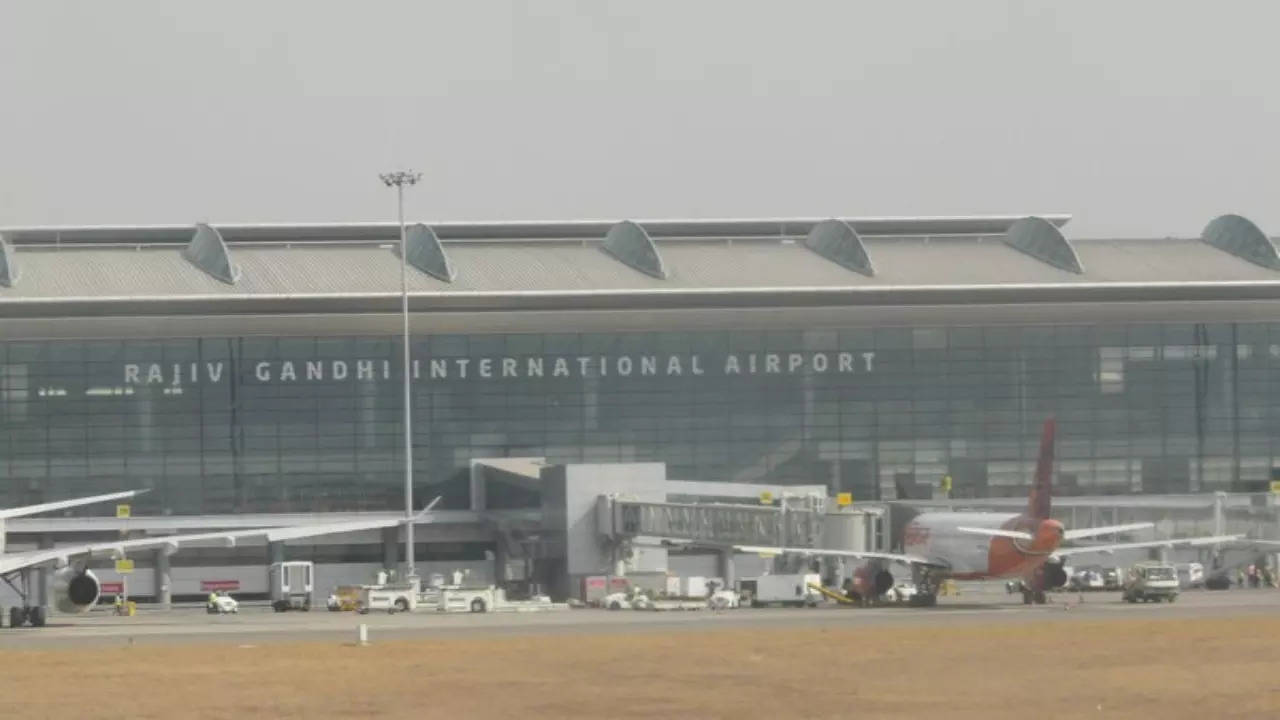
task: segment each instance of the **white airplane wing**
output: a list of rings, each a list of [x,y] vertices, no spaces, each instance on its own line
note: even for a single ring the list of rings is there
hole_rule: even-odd
[[[0,520],[49,512],[85,505],[131,498],[137,495],[147,492],[147,490],[133,490],[106,494],[20,507],[0,509]]]
[[[798,548],[736,545],[731,548],[739,552],[763,555],[793,555],[809,557],[845,557],[857,559],[876,559],[909,564],[937,565],[938,564],[922,556],[915,555],[816,548]]]
[[[62,566],[74,561],[87,560],[97,557],[126,557],[129,552],[162,549],[175,552],[184,547],[213,546],[234,546],[239,541],[250,539],[262,539],[269,542],[392,527],[408,522],[405,518],[319,523],[309,525],[222,532],[200,533],[159,536],[129,540],[63,546],[50,549],[0,555],[0,577],[20,570],[49,566]]]
[[[1155,523],[1144,522],[1137,523],[1066,530],[1064,534],[1064,540],[1070,540],[1122,533],[1153,528]]]
[[[1053,554],[1058,558],[1091,553],[1110,554],[1118,551],[1149,548],[1172,548],[1178,546],[1188,546],[1192,547],[1230,543],[1240,540],[1242,536],[1238,535],[1224,535],[1220,536],[1209,536],[1190,538],[1182,538],[1092,546],[1072,548],[1061,548]]]
[[[1029,541],[1033,540],[1033,536],[1029,533],[1021,531],[992,528],[964,527],[956,527],[957,531],[965,533],[991,537],[1002,537]]]

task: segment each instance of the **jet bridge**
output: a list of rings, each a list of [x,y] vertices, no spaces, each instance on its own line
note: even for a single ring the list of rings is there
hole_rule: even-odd
[[[617,543],[641,538],[713,545],[753,545],[803,547],[820,546],[823,536],[823,523],[827,501],[822,495],[784,496],[778,505],[698,504],[646,501],[615,495],[600,495],[597,499],[597,529],[602,538]]]

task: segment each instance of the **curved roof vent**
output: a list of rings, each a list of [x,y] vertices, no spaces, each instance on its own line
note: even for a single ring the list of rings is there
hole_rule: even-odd
[[[805,246],[822,256],[846,268],[867,276],[874,276],[875,272],[866,249],[856,231],[845,220],[835,219],[828,219],[814,225],[804,240]]]
[[[19,278],[19,269],[12,249],[2,234],[0,236],[0,286],[9,287],[13,287]]]
[[[408,228],[406,238],[407,263],[421,271],[444,282],[452,282],[456,277],[456,270],[452,265],[435,231],[421,222]]]
[[[1203,230],[1201,238],[1204,242],[1245,260],[1273,270],[1280,270],[1280,257],[1274,244],[1257,225],[1243,216],[1232,214],[1226,214],[1213,219]]]
[[[208,224],[197,224],[195,234],[182,252],[183,257],[209,275],[225,283],[235,285],[240,275],[239,268],[233,265],[227,245],[219,232]]]
[[[1058,227],[1041,217],[1029,216],[1020,219],[1013,223],[1005,234],[1004,243],[1056,268],[1078,274],[1084,274],[1084,269],[1073,247]]]
[[[667,279],[667,273],[662,259],[654,243],[643,227],[631,221],[622,221],[610,227],[603,241],[604,249],[629,267],[659,279]]]

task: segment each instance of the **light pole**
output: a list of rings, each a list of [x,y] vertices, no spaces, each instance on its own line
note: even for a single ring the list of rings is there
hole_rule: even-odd
[[[397,171],[389,173],[380,174],[380,178],[387,187],[395,187],[397,192],[398,221],[400,237],[401,303],[402,307],[403,333],[404,472],[405,513],[408,520],[405,525],[405,579],[411,581],[416,575],[414,547],[413,464],[413,453],[411,411],[411,389],[412,373],[407,275],[407,233],[404,218],[404,190],[406,186],[414,186],[421,178],[421,173],[409,171]]]

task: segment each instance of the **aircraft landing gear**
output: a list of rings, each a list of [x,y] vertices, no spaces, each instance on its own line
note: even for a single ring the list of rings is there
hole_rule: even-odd
[[[1023,603],[1028,605],[1033,604],[1041,605],[1046,604],[1047,600],[1046,594],[1044,590],[1035,590],[1025,587],[1022,591]]]
[[[915,593],[909,600],[910,605],[918,607],[931,607],[936,606],[938,592],[940,588],[940,579],[935,571],[931,568],[915,565],[913,569],[913,582],[916,589]]]
[[[8,614],[10,628],[18,628],[28,623],[34,627],[44,627],[47,617],[45,608],[30,605],[29,599],[31,582],[30,570],[24,570],[19,572],[19,583],[15,585],[9,576],[4,576],[3,580],[19,597],[23,605],[11,607]]]

